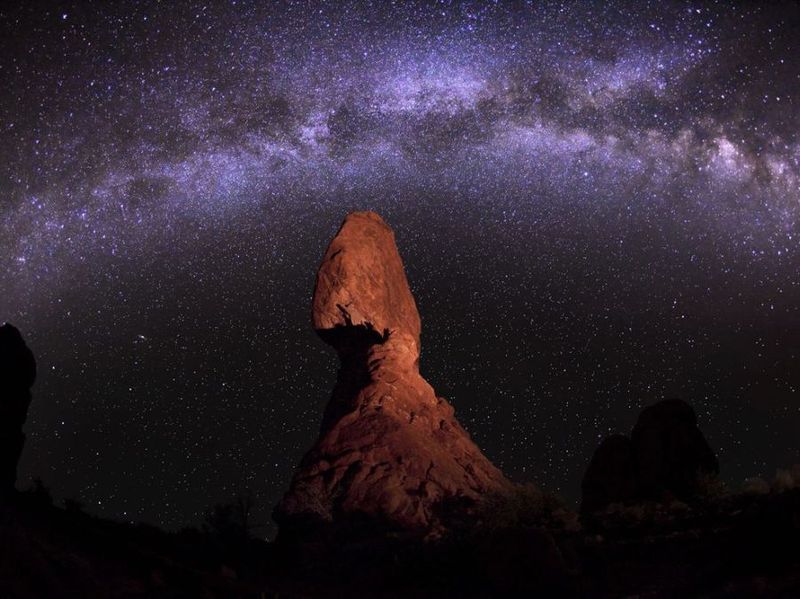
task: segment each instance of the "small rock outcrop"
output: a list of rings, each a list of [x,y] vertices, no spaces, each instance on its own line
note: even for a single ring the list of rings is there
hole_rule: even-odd
[[[658,497],[670,493],[681,498],[690,496],[697,491],[698,474],[713,475],[719,473],[719,462],[697,425],[697,419],[694,411],[686,402],[676,399],[668,399],[645,408],[640,415],[631,435],[637,470],[639,493],[646,497]]]
[[[699,479],[704,475],[716,475],[719,471],[718,461],[698,427],[695,412],[686,402],[678,399],[667,399],[645,408],[640,415],[630,437],[617,434],[605,439],[594,453],[582,483],[582,512],[591,513],[613,503],[647,500],[659,500],[669,497],[688,499],[698,492]]]
[[[10,324],[3,324],[0,328],[0,497],[8,495],[13,492],[17,475],[17,466],[25,440],[25,436],[22,430],[31,400],[30,390],[36,377],[36,366],[34,356],[25,343],[19,331]]]
[[[419,375],[420,319],[391,230],[377,214],[368,211],[349,214],[328,248],[318,271],[312,306],[312,324],[322,339],[337,350],[341,364],[333,394],[323,417],[319,438],[301,462],[288,491],[273,513],[283,536],[326,534],[333,530],[374,530],[428,534],[444,528],[448,510],[467,508],[486,493],[503,493],[512,485],[480,451],[454,417],[453,408]]]
[[[592,512],[612,503],[626,502],[636,498],[638,490],[636,476],[636,464],[632,442],[626,435],[616,434],[603,440],[593,455],[582,483],[582,494],[583,498],[581,507],[583,512]]]

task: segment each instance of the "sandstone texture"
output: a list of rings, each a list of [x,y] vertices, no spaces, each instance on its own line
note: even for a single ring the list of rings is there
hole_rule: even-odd
[[[455,418],[453,408],[419,375],[420,319],[390,227],[373,212],[350,213],[327,250],[318,272],[312,306],[312,323],[321,338],[337,350],[341,364],[333,394],[324,414],[319,439],[302,460],[290,488],[273,513],[283,536],[338,528],[352,531],[359,528],[429,534],[445,527],[449,511],[469,509],[484,493],[504,493],[512,485],[481,452]]]
[[[699,492],[702,476],[715,476],[719,471],[718,461],[699,428],[694,410],[684,401],[677,399],[667,399],[645,408],[640,415],[630,437],[614,435],[604,440],[595,452],[582,482],[582,511],[586,513],[601,509],[612,503],[648,500],[662,500],[671,498],[688,499]]]
[[[26,438],[22,430],[31,399],[30,389],[36,377],[36,366],[34,356],[25,343],[19,331],[10,324],[3,324],[0,328],[0,496],[6,495],[13,491],[17,474],[17,465]]]

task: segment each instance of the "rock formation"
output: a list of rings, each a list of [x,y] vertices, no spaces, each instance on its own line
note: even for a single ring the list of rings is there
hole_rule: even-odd
[[[0,497],[9,495],[14,489],[17,473],[17,465],[25,440],[22,428],[27,416],[27,412],[31,399],[30,389],[36,377],[36,366],[34,356],[25,343],[19,331],[10,324],[3,324],[0,328]]]
[[[676,399],[668,399],[645,408],[640,415],[631,435],[637,470],[639,491],[644,497],[658,497],[667,492],[679,497],[688,497],[697,490],[698,474],[717,474],[719,470],[718,460],[698,427],[695,412],[686,402]]]
[[[318,441],[303,458],[289,489],[273,513],[283,535],[294,536],[336,530],[356,531],[360,527],[427,535],[445,526],[448,510],[471,506],[483,493],[504,493],[512,485],[480,451],[454,417],[453,409],[419,374],[420,320],[395,243],[393,232],[377,214],[368,211],[349,214],[325,254],[317,276],[312,309],[312,323],[321,338],[337,350],[341,364],[333,394],[324,414]]]
[[[632,443],[628,437],[620,434],[615,434],[603,440],[593,455],[586,473],[582,482],[582,512],[592,512],[612,503],[625,502],[637,497],[636,466]]]
[[[695,412],[686,402],[676,399],[667,399],[645,408],[640,415],[630,437],[614,435],[604,440],[595,452],[582,482],[582,512],[587,513],[601,509],[612,503],[640,500],[659,500],[670,496],[685,499],[697,493],[700,475],[717,475],[719,468],[718,461],[698,427]]]

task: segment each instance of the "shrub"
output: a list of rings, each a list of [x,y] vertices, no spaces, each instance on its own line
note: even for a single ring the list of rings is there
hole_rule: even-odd
[[[476,514],[480,527],[488,531],[505,529],[526,528],[558,528],[572,530],[577,526],[577,515],[566,508],[560,498],[543,492],[530,483],[523,485],[516,485],[510,494],[493,494],[485,496],[479,505]]]
[[[712,500],[720,498],[728,494],[728,489],[724,482],[715,474],[703,471],[699,471],[697,477],[697,494],[700,499]]]
[[[789,469],[778,469],[772,486],[772,490],[778,493],[791,490],[796,488],[800,488],[800,464],[796,464]]]
[[[757,477],[753,477],[745,480],[742,489],[743,493],[750,495],[762,495],[769,494],[770,490],[770,486],[768,482],[761,478]]]
[[[40,507],[47,507],[52,506],[53,502],[52,495],[41,479],[37,477],[33,479],[32,485],[22,493],[25,499],[30,505]]]

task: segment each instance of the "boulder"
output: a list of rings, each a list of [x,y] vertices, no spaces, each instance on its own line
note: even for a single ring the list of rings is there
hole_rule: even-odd
[[[668,399],[643,409],[631,434],[631,440],[636,461],[636,466],[640,496],[656,498],[668,493],[680,498],[691,497],[698,489],[698,475],[718,475],[719,469],[718,460],[697,425],[697,418],[691,406],[679,399]]]
[[[667,399],[645,408],[640,415],[630,437],[616,434],[605,439],[594,453],[582,483],[582,512],[589,513],[602,509],[611,504],[647,500],[662,501],[674,498],[690,499],[700,493],[700,479],[704,476],[715,476],[720,471],[717,459],[698,427],[695,412],[686,402],[678,399]]]

